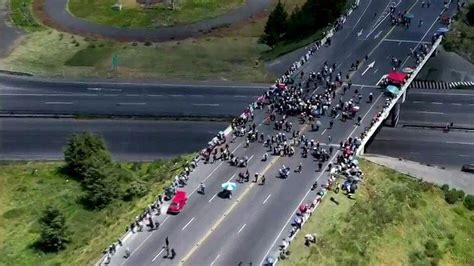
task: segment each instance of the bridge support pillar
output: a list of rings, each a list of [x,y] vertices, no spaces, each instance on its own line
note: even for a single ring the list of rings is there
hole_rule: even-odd
[[[391,111],[390,116],[390,126],[392,127],[396,127],[397,123],[398,124],[400,112],[400,103],[396,103]]]

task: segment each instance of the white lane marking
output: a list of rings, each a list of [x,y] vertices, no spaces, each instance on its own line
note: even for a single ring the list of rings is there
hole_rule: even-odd
[[[250,161],[254,156],[255,155],[251,155],[248,160],[249,163]]]
[[[359,23],[362,18],[365,14],[367,10],[370,6],[372,2],[372,0],[370,0],[363,12],[360,16],[356,23],[353,26],[353,28],[357,28],[356,27]],[[362,33],[359,35],[360,36]]]
[[[466,142],[455,142],[447,141],[445,143],[450,144],[454,144],[469,145],[474,145],[474,143]]]
[[[208,176],[201,181],[203,182],[207,181],[206,180],[212,176],[212,174],[225,162],[221,162],[218,166],[214,168]],[[198,186],[188,195],[190,196],[200,187]]]
[[[159,230],[155,230],[153,231],[140,243],[136,249],[132,250],[132,251],[129,257],[130,257],[145,244],[145,243],[154,233],[158,231]],[[165,223],[170,216],[167,216],[163,221],[161,224],[162,226]],[[127,262],[127,260],[124,260],[120,265],[126,264],[124,263]]]
[[[238,235],[246,226],[246,224],[243,224],[240,229],[239,228]]]
[[[101,96],[112,97],[116,97],[120,95],[118,94],[104,94]]]
[[[219,104],[204,104],[194,103],[191,105],[196,106],[204,106],[217,107],[221,105]]]
[[[262,203],[263,204],[265,204],[271,196],[271,194],[269,194]]]
[[[471,155],[457,155],[460,157],[471,157]]]
[[[414,111],[417,113],[432,114],[443,115],[446,114],[442,112],[438,112],[424,111]]]
[[[116,103],[119,105],[146,105],[146,103],[144,102],[131,102],[127,103]]]
[[[410,101],[413,103],[417,104],[422,103],[422,101]]]
[[[373,74],[376,74],[378,72],[378,68],[374,70],[376,71],[373,72]]]
[[[215,259],[211,262],[210,266],[213,266],[214,264],[220,256],[220,254],[218,254]]]
[[[71,105],[74,103],[72,102],[45,102],[45,104],[52,105]]]
[[[459,103],[451,103],[451,105],[461,106],[463,104]]]
[[[324,135],[327,130],[328,129],[324,129],[322,133],[320,134],[323,135]]]
[[[141,95],[139,94],[127,94],[124,96],[129,97],[137,97]]]
[[[160,255],[164,250],[163,247],[160,252],[152,259],[152,262],[154,262]]]
[[[242,98],[246,98],[249,96],[241,95],[235,95],[233,97]]]
[[[404,43],[416,43],[427,44],[431,44],[431,42],[422,41],[422,42],[414,40],[409,40],[393,39],[386,39],[388,38],[384,39],[383,41],[392,42],[399,42],[399,44]]]
[[[388,11],[387,13],[379,22],[374,25],[373,29],[370,31],[366,37],[366,39],[381,25],[390,14]],[[386,10],[391,3],[391,1],[390,0],[384,10]],[[393,6],[397,7],[401,2],[401,0],[399,0],[399,2],[395,5]]]
[[[186,229],[185,228],[196,218],[194,216],[182,229],[182,231]]]
[[[427,30],[425,33],[414,48],[413,49],[412,51],[415,51],[418,47],[423,41],[427,35],[435,25],[438,21],[438,18],[436,18],[429,28]],[[403,68],[410,58],[412,56],[408,55],[401,66],[401,68]]]
[[[444,104],[441,102],[431,102],[431,104],[440,105]]]
[[[229,182],[237,175],[235,174],[233,175],[229,178],[230,179],[226,181]]]
[[[87,90],[92,91],[123,91],[120,89],[104,88],[101,88],[95,87],[97,88],[87,88]]]
[[[383,31],[381,30],[374,36],[374,40],[379,38],[380,36]]]
[[[217,195],[216,193],[208,202],[211,202]]]
[[[376,85],[372,85],[358,84],[352,84],[352,87],[356,86],[359,87],[375,88],[379,88],[380,87]]]
[[[155,97],[161,97],[164,95],[158,94],[150,94],[146,96]]]
[[[175,94],[171,95],[171,94],[168,96],[175,97],[181,97],[184,95]]]

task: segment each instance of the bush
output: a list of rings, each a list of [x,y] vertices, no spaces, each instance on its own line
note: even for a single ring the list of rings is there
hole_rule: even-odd
[[[66,224],[65,217],[57,208],[49,207],[43,211],[43,214],[39,221],[40,229],[40,238],[35,245],[40,249],[45,252],[57,252],[64,249],[69,241],[68,232]]]
[[[445,199],[447,203],[452,204],[456,203],[459,200],[463,198],[461,196],[465,195],[463,191],[458,191],[455,189],[450,189],[449,191],[445,192]]]
[[[115,168],[111,168],[103,167],[96,171],[88,177],[82,182],[86,195],[83,197],[82,202],[86,208],[93,210],[98,210],[102,209],[108,205],[112,200],[120,195],[120,189],[119,185],[117,172]]]
[[[464,199],[463,205],[468,209],[472,211],[473,209],[474,211],[474,195],[467,195]]]
[[[75,134],[68,142],[64,153],[66,164],[70,174],[81,181],[96,173],[98,169],[107,166],[111,163],[111,156],[107,149],[104,141],[100,136],[89,133],[83,133],[79,134]]]
[[[444,183],[441,187],[441,190],[446,193],[448,190],[449,192],[449,185],[445,184]]]
[[[130,201],[134,199],[134,198],[141,197],[147,194],[149,190],[147,186],[145,184],[138,182],[134,181],[136,182],[132,182],[129,187],[125,191],[123,199],[126,201]]]
[[[425,253],[427,257],[434,258],[439,258],[440,256],[438,245],[435,240],[429,239],[425,244]]]

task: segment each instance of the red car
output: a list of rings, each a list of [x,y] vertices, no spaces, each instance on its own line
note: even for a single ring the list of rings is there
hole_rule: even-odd
[[[167,212],[170,213],[174,213],[176,214],[181,212],[185,206],[187,202],[188,198],[185,191],[177,191],[171,202],[170,206],[168,208]]]

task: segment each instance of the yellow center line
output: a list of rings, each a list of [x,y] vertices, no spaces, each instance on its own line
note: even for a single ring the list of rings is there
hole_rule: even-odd
[[[224,213],[204,236],[200,239],[182,259],[180,262],[181,265],[183,265],[203,243],[205,241],[209,238],[209,237],[232,211],[241,201],[246,195],[257,183],[252,182],[237,199],[231,206],[228,210],[224,212]],[[263,173],[260,175],[264,175],[270,168],[272,166],[279,160],[283,158],[284,157],[278,156],[277,156],[267,165],[261,173]],[[307,129],[308,125],[306,125],[301,128],[302,133],[303,132]]]

